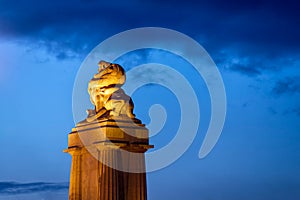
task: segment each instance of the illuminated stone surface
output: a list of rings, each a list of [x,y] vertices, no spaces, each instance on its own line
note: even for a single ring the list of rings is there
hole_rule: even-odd
[[[148,136],[148,129],[137,119],[133,113],[133,103],[130,97],[126,95],[120,87],[123,85],[126,79],[124,69],[119,65],[100,61],[98,72],[89,83],[88,92],[89,92],[91,101],[95,106],[95,110],[88,110],[88,117],[83,121],[78,123],[68,136],[68,149],[64,150],[72,155],[72,162],[70,178],[69,200],[147,200],[147,195],[145,165],[145,159],[144,154],[149,148],[153,148],[153,145],[149,145]]]

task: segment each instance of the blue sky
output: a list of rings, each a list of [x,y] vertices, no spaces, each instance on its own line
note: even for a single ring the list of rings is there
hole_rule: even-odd
[[[138,51],[124,56],[119,61],[127,71],[136,64],[141,64],[154,61],[170,65],[189,78],[200,100],[201,118],[200,128],[194,141],[186,153],[169,167],[148,174],[148,199],[231,199],[285,199],[292,200],[300,198],[300,81],[299,57],[300,53],[300,29],[299,2],[287,0],[283,2],[271,1],[188,1],[111,1],[103,2],[90,0],[74,1],[35,1],[31,0],[18,2],[0,0],[0,87],[1,101],[0,152],[1,156],[0,175],[0,199],[60,199],[64,199],[67,192],[63,184],[69,180],[70,156],[61,152],[67,145],[67,136],[74,124],[72,113],[72,91],[77,72],[85,57],[94,47],[107,38],[122,31],[134,28],[151,26],[170,28],[188,35],[200,43],[214,60],[223,78],[227,96],[227,117],[221,137],[212,152],[204,159],[198,159],[198,153],[208,126],[210,112],[209,94],[202,79],[179,58],[157,51]],[[149,123],[148,108],[155,103],[163,104],[168,114],[166,124],[162,131],[150,140],[157,148],[162,147],[172,139],[178,127],[180,113],[176,99],[168,90],[159,86],[150,85],[139,90],[133,96],[137,116],[145,123]],[[25,195],[23,188],[29,187],[25,183],[33,183],[42,182],[39,189],[28,190]],[[58,184],[56,188],[43,187],[46,183]],[[8,193],[6,188],[14,188],[17,193]],[[145,76],[152,76],[153,71]]]

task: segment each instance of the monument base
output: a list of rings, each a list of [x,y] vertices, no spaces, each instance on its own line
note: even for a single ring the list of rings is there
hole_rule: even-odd
[[[69,200],[147,200],[145,164],[145,159],[144,154],[149,148],[153,148],[153,145],[149,145],[148,138],[148,129],[145,128],[144,125],[130,119],[117,118],[115,119],[99,120],[91,123],[85,122],[78,123],[77,125],[68,136],[68,148],[63,152],[69,152],[72,156],[72,163],[70,179]]]

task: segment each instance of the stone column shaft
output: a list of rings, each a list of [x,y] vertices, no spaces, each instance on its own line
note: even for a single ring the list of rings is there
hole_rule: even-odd
[[[124,191],[123,178],[123,174],[122,172],[117,170],[115,166],[119,163],[121,158],[117,149],[109,149],[107,150],[103,150],[99,151],[99,161],[103,161],[99,163],[99,190],[100,200],[124,200]],[[114,166],[106,166],[108,165],[104,164],[108,162],[110,163]]]
[[[74,150],[70,151],[70,153],[72,156],[71,172],[70,177],[69,196],[69,200],[81,200],[81,159],[80,150],[76,149],[78,150]]]

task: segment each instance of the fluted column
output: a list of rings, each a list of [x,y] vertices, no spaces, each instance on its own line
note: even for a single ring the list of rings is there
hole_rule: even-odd
[[[147,200],[146,174],[145,171],[146,170],[145,163],[145,154],[144,156],[145,149],[141,148],[136,149],[136,147],[128,147],[130,148],[126,148],[129,153],[122,156],[123,161],[123,165],[126,166],[128,172],[124,173],[125,196],[125,200]]]
[[[79,148],[78,148],[67,151],[71,154],[72,158],[71,170],[70,177],[69,196],[69,200],[81,200],[81,149]]]
[[[105,149],[101,149],[99,152],[99,191],[99,195],[101,200],[124,200],[124,193],[123,174],[121,171],[117,170],[117,165],[120,164],[121,160],[120,153],[118,149],[112,148],[107,148]],[[108,164],[109,162],[109,165],[105,165]]]

